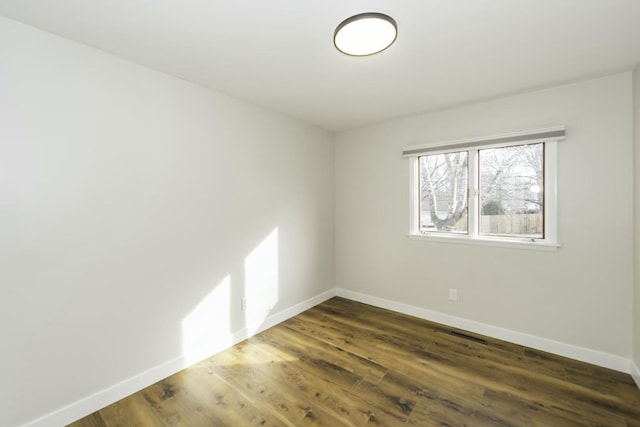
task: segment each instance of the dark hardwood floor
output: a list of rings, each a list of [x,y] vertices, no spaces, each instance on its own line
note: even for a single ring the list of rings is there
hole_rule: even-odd
[[[545,426],[640,426],[640,392],[629,375],[501,341],[471,334],[480,340],[474,341],[452,334],[449,327],[339,298],[335,298],[74,423],[72,427],[107,426],[331,426]]]

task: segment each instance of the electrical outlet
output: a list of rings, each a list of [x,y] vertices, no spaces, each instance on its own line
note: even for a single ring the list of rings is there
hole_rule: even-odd
[[[457,301],[458,299],[458,290],[454,288],[450,288],[449,291],[449,299],[453,301]]]

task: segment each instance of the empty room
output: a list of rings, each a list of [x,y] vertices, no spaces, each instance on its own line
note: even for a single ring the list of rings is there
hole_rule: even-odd
[[[445,0],[302,1],[0,0],[0,427],[229,426],[545,426],[640,426],[640,0]]]

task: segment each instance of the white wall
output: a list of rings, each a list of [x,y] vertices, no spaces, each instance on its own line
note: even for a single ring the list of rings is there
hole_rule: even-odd
[[[0,291],[0,379],[0,426],[11,426],[23,423],[192,351],[202,357],[202,349],[188,349],[201,337],[228,339],[230,333],[245,328],[245,313],[240,312],[240,299],[250,286],[248,306],[262,310],[251,318],[276,313],[333,288],[333,140],[331,134],[85,47],[0,17]],[[270,295],[267,302],[250,297],[266,291]]]
[[[635,203],[634,218],[635,233],[634,248],[634,310],[633,329],[632,327],[634,349],[633,354],[633,364],[632,371],[638,385],[640,388],[640,63],[635,69],[633,74],[634,78],[633,92],[634,104],[634,199]]]
[[[632,73],[624,73],[598,79],[504,98],[439,112],[409,117],[339,134],[335,145],[336,221],[336,287],[538,337],[615,356],[620,360],[631,358],[632,290],[632,227]],[[559,238],[562,246],[557,252],[547,252],[411,240],[407,238],[409,215],[409,162],[401,157],[402,146],[488,135],[563,124],[567,126],[567,139],[559,143]],[[459,289],[459,301],[447,300],[450,286]]]

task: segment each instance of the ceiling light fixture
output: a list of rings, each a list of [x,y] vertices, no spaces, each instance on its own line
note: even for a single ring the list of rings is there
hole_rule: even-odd
[[[394,19],[384,14],[371,12],[359,14],[351,17],[339,24],[334,33],[334,44],[338,50],[348,55],[355,56],[366,56],[378,53],[386,49],[393,44],[397,37],[397,25]]]

